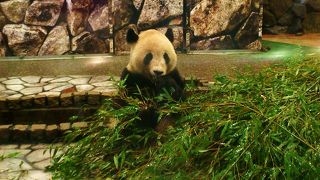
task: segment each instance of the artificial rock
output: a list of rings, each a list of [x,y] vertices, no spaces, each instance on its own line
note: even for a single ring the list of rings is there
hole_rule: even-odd
[[[38,26],[29,26],[22,24],[9,24],[5,26],[4,25],[3,32],[7,37],[8,41],[8,45],[14,55],[23,56],[34,56],[38,54],[39,49],[41,46],[47,34],[47,30],[43,28]]]
[[[27,10],[29,5],[29,0],[13,0],[9,1],[5,1],[0,3],[1,8],[6,17],[12,22],[15,23],[19,23],[23,21]]]
[[[208,37],[230,32],[234,30],[238,25],[250,15],[251,9],[251,0],[236,0],[232,1],[228,0],[218,0],[214,1],[208,0],[203,0],[194,7],[191,11],[190,24],[191,28],[194,32],[194,36]]]
[[[59,0],[40,0],[42,1],[36,0],[38,1],[33,1],[33,2],[29,7],[26,13],[25,19],[24,23],[30,25],[47,26],[51,26],[51,27],[55,25],[60,15],[62,6],[63,5],[63,1]]]
[[[70,40],[67,28],[65,25],[59,25],[61,26],[57,26],[51,30],[39,51],[38,55],[42,56],[43,55],[61,55],[69,51],[70,49]]]

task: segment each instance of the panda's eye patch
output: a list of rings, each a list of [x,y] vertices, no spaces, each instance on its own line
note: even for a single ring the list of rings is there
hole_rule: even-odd
[[[166,64],[169,64],[170,60],[170,59],[167,53],[164,53],[163,57],[164,57]]]
[[[152,53],[148,53],[144,58],[144,64],[147,65],[150,63],[153,58],[153,57]]]

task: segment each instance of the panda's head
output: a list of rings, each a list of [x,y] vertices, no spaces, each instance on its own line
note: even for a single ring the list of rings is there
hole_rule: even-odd
[[[139,34],[133,29],[129,29],[127,33],[127,41],[131,48],[129,64],[128,64],[127,68],[130,72],[135,73],[141,74],[150,79],[153,79],[158,77],[167,75],[176,68],[177,60],[177,56],[175,52],[174,48],[172,44],[173,38],[174,40],[172,29],[167,30],[166,34],[162,34],[162,33],[158,31],[153,29],[144,31]]]

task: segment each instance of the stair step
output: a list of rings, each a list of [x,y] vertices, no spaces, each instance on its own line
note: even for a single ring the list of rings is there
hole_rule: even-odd
[[[29,142],[48,143],[57,142],[61,141],[63,136],[67,131],[72,130],[78,128],[84,128],[88,127],[88,123],[86,122],[75,122],[73,123],[48,124],[12,124],[0,125],[0,144],[13,143],[31,143]]]

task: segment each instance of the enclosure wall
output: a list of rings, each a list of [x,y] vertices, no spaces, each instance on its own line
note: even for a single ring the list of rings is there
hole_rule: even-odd
[[[259,37],[262,21],[262,8],[260,0],[8,0],[0,2],[1,9],[0,14],[0,56],[32,56],[74,54],[88,54],[113,53],[120,54],[129,50],[125,40],[126,31],[130,24],[135,24],[139,31],[148,29],[155,28],[165,33],[168,28],[172,28],[175,36],[174,45],[177,50],[183,52],[194,50],[237,49],[261,49]]]

